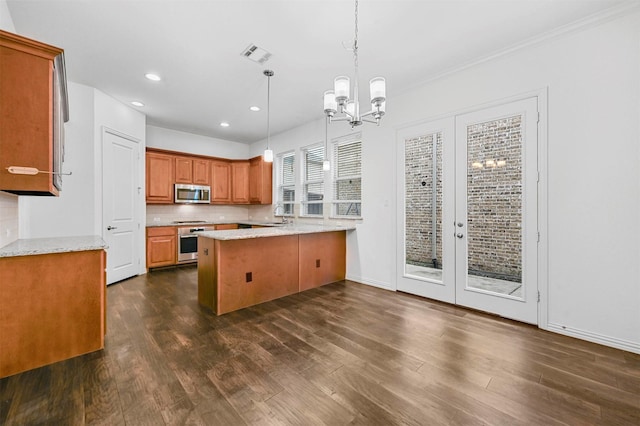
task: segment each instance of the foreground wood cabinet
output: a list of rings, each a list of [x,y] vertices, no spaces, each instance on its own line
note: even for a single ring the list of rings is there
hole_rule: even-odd
[[[147,228],[147,268],[150,268],[173,265],[177,263],[177,231],[176,227],[171,226],[169,227],[151,227]]]
[[[7,167],[12,166],[32,167],[44,171],[61,171],[63,135],[63,124],[68,114],[63,53],[61,49],[0,30],[0,190],[20,195],[59,195],[60,177],[50,173],[43,173],[32,175],[9,174]]]
[[[4,377],[94,351],[103,348],[106,329],[106,280],[105,276],[106,254],[104,250],[85,251],[0,258],[0,377]]]
[[[174,157],[163,153],[147,152],[146,155],[146,202],[150,204],[164,204],[173,203],[175,173],[174,168]]]

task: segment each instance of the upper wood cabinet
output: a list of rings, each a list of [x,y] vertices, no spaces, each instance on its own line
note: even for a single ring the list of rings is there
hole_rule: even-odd
[[[249,184],[249,201],[253,204],[272,204],[272,163],[263,162],[262,155],[254,158],[250,159]]]
[[[175,183],[206,185],[210,185],[210,168],[208,160],[191,157],[179,157],[175,157]]]
[[[58,195],[61,185],[60,175],[49,173],[42,173],[31,175],[10,174],[6,167],[17,166],[34,168],[46,172],[61,172],[63,135],[63,124],[68,118],[68,111],[63,50],[52,46],[0,30],[0,190],[20,195]]]
[[[180,183],[189,184],[193,183],[193,161],[191,158],[183,157],[175,157],[175,183]]]
[[[173,203],[174,181],[174,156],[166,154],[153,152],[146,152],[146,202],[150,204],[162,204]]]
[[[190,154],[147,148],[146,159],[146,201],[150,204],[170,204],[174,202],[174,183],[184,184],[209,185],[211,189],[211,204],[272,204],[272,163],[265,163],[260,156],[247,160],[229,160],[221,158],[198,156],[188,156]]]
[[[250,161],[235,161],[231,163],[232,177],[232,203],[245,204],[249,203],[249,179]]]
[[[211,203],[217,203],[228,204],[232,202],[231,193],[231,164],[229,161],[215,160],[211,160],[211,174],[212,178],[211,193]]]
[[[202,159],[193,159],[193,183],[199,185],[211,185],[210,172],[210,161]]]

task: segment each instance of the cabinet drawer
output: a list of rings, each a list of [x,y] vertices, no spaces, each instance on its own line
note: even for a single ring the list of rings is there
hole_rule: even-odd
[[[147,237],[162,236],[171,236],[176,235],[177,232],[176,227],[148,227],[147,230]]]

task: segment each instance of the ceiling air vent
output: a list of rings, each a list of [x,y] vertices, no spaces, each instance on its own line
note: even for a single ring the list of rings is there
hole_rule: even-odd
[[[255,62],[262,64],[266,62],[271,56],[271,53],[253,44],[251,44],[241,52],[241,55]]]

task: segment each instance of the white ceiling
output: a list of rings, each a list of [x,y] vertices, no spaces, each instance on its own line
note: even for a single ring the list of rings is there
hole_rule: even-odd
[[[348,0],[66,0],[6,0],[18,33],[65,49],[68,80],[97,88],[125,103],[138,99],[146,104],[141,109],[150,124],[238,142],[249,143],[266,138],[266,114],[267,80],[262,71],[268,67],[276,72],[271,82],[271,132],[275,134],[322,117],[322,93],[332,87],[335,75],[353,75],[352,53],[342,47],[354,37],[354,0]],[[359,52],[361,96],[368,99],[368,79],[381,75],[387,79],[388,114],[393,114],[393,96],[435,76],[522,43],[532,38],[629,1],[621,0],[413,0],[361,0],[359,4]],[[251,42],[273,53],[271,59],[262,66],[239,55]],[[155,72],[164,78],[156,84],[143,78],[146,72]],[[259,113],[248,111],[252,104],[263,107]],[[219,127],[220,121],[229,121],[230,128]]]

